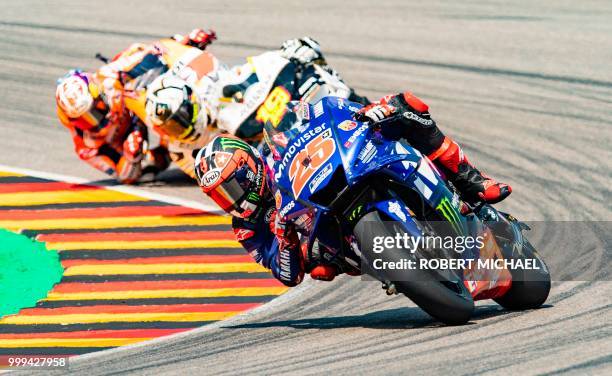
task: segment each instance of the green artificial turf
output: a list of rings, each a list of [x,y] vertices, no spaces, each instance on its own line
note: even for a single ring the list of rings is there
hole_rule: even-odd
[[[46,297],[48,292],[61,278],[63,271],[57,251],[47,250],[44,243],[34,241],[25,236],[0,229],[0,317],[17,313],[20,309],[34,306],[36,302]]]

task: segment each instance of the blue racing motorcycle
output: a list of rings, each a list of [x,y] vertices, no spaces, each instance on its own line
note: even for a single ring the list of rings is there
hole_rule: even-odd
[[[539,307],[547,298],[550,288],[550,275],[547,267],[534,248],[523,235],[526,225],[486,204],[469,205],[461,200],[458,193],[427,158],[402,140],[389,140],[382,135],[388,121],[372,124],[356,121],[353,115],[362,105],[341,98],[325,97],[313,105],[302,102],[286,113],[280,124],[266,124],[264,135],[269,152],[268,163],[279,216],[297,228],[309,265],[331,264],[339,270],[351,274],[369,275],[381,281],[388,294],[402,293],[435,318],[447,324],[463,324],[469,320],[474,309],[474,300],[493,299],[508,309],[526,309]],[[462,245],[436,243],[435,238],[444,239],[457,239],[470,237],[481,241]],[[434,243],[422,242],[406,243],[407,239],[434,239]],[[529,259],[531,267],[525,267]]]

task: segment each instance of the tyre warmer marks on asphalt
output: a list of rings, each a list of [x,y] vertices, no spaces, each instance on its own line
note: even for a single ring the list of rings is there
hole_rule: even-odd
[[[0,318],[0,355],[76,355],[129,344],[187,330],[229,317],[267,302],[287,290],[268,271],[253,262],[234,239],[229,224],[229,218],[197,209],[91,185],[76,184],[7,172],[0,172],[0,226],[46,243],[48,248],[58,250],[64,271],[61,281],[35,307],[23,309],[17,314]]]

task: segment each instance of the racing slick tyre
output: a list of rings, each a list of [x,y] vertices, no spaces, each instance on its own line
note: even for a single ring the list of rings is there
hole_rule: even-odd
[[[427,271],[416,268],[408,270],[381,270],[373,271],[371,266],[374,259],[380,259],[387,262],[402,262],[402,259],[410,258],[412,254],[408,250],[399,248],[387,248],[381,253],[375,253],[372,248],[376,237],[395,237],[398,230],[393,228],[388,222],[384,222],[378,212],[370,212],[360,219],[355,226],[354,231],[363,256],[362,264],[365,272],[384,282],[391,281],[395,287],[396,291],[405,295],[426,312],[436,319],[448,325],[459,325],[467,323],[470,319],[474,310],[474,302],[471,295],[464,285],[462,279],[458,279],[454,282],[442,281]]]
[[[545,302],[549,294],[551,286],[550,274],[548,268],[538,253],[528,240],[525,237],[523,241],[522,253],[519,257],[522,259],[532,259],[536,260],[536,266],[540,269],[511,269],[512,281],[511,287],[506,294],[499,298],[493,299],[503,307],[510,310],[521,310],[538,308]]]

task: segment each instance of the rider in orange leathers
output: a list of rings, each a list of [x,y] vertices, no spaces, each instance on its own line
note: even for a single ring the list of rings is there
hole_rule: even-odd
[[[97,169],[115,177],[121,183],[130,184],[135,182],[145,173],[157,173],[167,168],[170,162],[167,151],[163,145],[149,150],[147,139],[147,127],[125,107],[124,99],[124,83],[137,78],[155,68],[166,68],[159,47],[155,44],[138,44],[132,45],[117,55],[109,62],[93,73],[73,69],[65,76],[59,79],[56,91],[57,114],[62,124],[70,130],[77,155],[82,159]],[[196,29],[187,35],[177,35],[172,38],[182,44],[195,47],[204,50],[216,37],[215,32]]]

